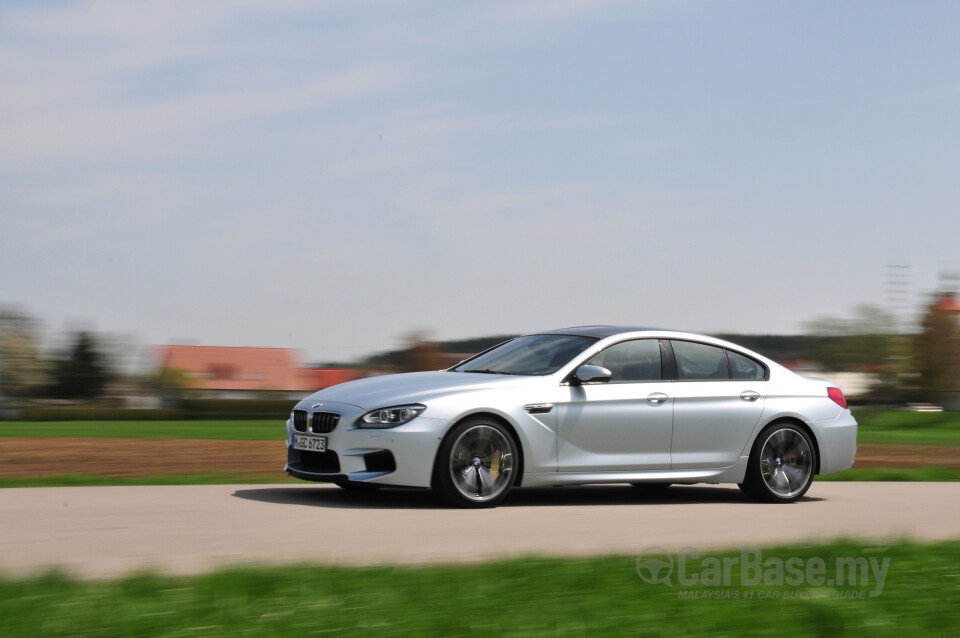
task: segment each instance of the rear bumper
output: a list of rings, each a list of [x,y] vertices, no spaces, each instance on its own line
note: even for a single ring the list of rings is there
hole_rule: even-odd
[[[827,474],[849,469],[853,465],[856,453],[857,429],[857,423],[849,410],[843,410],[835,420],[809,422],[818,443],[820,458],[819,474]]]

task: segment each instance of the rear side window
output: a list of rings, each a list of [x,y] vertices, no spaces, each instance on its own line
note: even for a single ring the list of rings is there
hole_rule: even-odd
[[[601,366],[610,370],[612,374],[610,383],[629,383],[661,380],[661,354],[658,339],[642,339],[623,342],[610,347],[593,357],[587,364]]]
[[[766,371],[762,365],[752,359],[728,350],[727,352],[732,378],[736,380],[761,380],[765,378]]]
[[[675,355],[679,380],[723,380],[730,379],[730,374],[725,349],[698,343],[679,341],[671,341],[672,347]]]

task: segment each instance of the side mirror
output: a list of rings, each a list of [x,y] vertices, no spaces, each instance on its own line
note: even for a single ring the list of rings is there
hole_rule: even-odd
[[[573,378],[578,382],[582,384],[591,383],[604,383],[609,382],[612,377],[612,372],[606,368],[594,365],[582,365],[576,371]]]

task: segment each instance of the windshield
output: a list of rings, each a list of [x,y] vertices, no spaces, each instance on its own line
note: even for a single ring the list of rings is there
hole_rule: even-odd
[[[555,372],[596,341],[594,338],[568,335],[530,335],[514,339],[454,367],[451,371],[519,375],[547,375]]]

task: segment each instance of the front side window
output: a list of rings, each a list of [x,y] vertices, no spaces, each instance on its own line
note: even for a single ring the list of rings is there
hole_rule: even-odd
[[[764,367],[754,360],[734,352],[728,350],[727,354],[730,366],[732,378],[738,380],[761,380],[765,378],[766,372]]]
[[[587,364],[604,367],[611,371],[612,375],[610,383],[626,383],[661,380],[661,355],[658,339],[641,339],[618,343],[606,349],[592,358]]]
[[[712,380],[729,379],[730,375],[725,350],[721,348],[699,343],[680,341],[672,341],[671,344],[675,355],[679,380]]]
[[[554,373],[596,341],[595,338],[569,335],[528,335],[507,342],[460,364],[450,370],[457,372],[469,372],[493,374],[522,375],[545,375]]]

